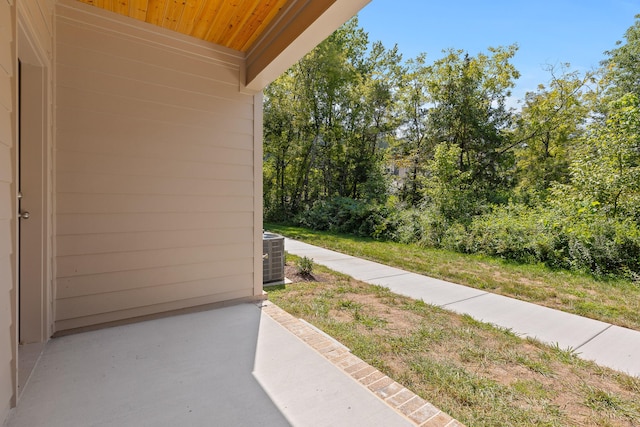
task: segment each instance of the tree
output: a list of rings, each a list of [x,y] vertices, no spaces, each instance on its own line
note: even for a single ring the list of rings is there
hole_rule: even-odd
[[[396,102],[398,82],[402,75],[401,57],[396,46],[388,50],[378,41],[372,45],[367,57],[362,62],[358,81],[352,87],[348,122],[346,128],[347,163],[345,170],[348,176],[349,187],[345,195],[355,199],[382,199],[387,193],[387,182],[383,178],[382,166],[385,159],[384,147],[388,146],[397,126]]]
[[[450,143],[441,143],[435,149],[433,159],[428,162],[427,169],[429,173],[429,178],[426,182],[424,191],[427,202],[436,213],[446,220],[461,220],[466,223],[474,215],[474,197],[473,190],[469,185],[469,179],[470,171],[462,172],[458,164],[461,150],[460,146]]]
[[[421,181],[424,175],[425,163],[432,155],[433,145],[428,136],[428,105],[431,99],[428,90],[428,83],[426,79],[426,53],[407,61],[407,67],[400,83],[398,101],[399,120],[398,137],[392,146],[392,159],[395,166],[406,169],[408,171],[401,184],[401,198],[411,205],[416,205],[422,200],[422,190]]]
[[[608,108],[609,114],[605,122],[593,122],[590,127],[579,152],[571,166],[571,184],[570,191],[580,199],[596,202],[609,217],[632,217],[636,222],[640,221],[640,96],[629,93],[618,100],[611,103]]]
[[[620,99],[625,93],[632,93],[640,96],[640,68],[638,65],[640,62],[640,14],[635,16],[636,20],[634,24],[625,32],[624,36],[626,43],[620,41],[616,42],[617,48],[605,52],[607,58],[601,63],[604,68],[605,77],[607,85],[606,97],[605,101],[610,102],[615,99]]]
[[[567,72],[569,65],[565,64],[561,70],[561,74],[557,77],[555,68],[550,67],[551,79],[548,86],[539,85],[537,92],[528,92],[525,96],[524,105],[518,118],[512,137],[512,143],[516,157],[518,188],[518,193],[528,195],[536,194],[542,199],[553,182],[567,183],[569,179],[569,165],[572,159],[572,149],[583,131],[583,126],[589,114],[589,104],[586,99],[589,94],[584,92],[587,84],[593,80],[592,73],[587,73],[582,76],[575,72]]]
[[[512,112],[507,106],[506,101],[511,94],[510,90],[520,75],[510,62],[517,51],[517,45],[505,47],[489,48],[489,54],[480,53],[475,58],[460,50],[448,50],[446,56],[427,68],[428,89],[432,106],[428,111],[430,139],[439,143],[446,142],[460,147],[458,166],[461,172],[469,172],[469,182],[475,189],[479,197],[494,200],[499,199],[499,193],[510,186],[509,171],[512,165],[512,154],[504,148],[509,146],[508,132],[512,118]]]
[[[264,141],[269,142],[264,145],[264,155],[265,159],[263,163],[264,175],[264,204],[266,212],[277,212],[281,215],[285,214],[288,206],[287,202],[288,198],[287,168],[292,161],[292,148],[295,138],[296,128],[288,113],[289,107],[285,101],[293,91],[292,87],[293,83],[291,73],[287,73],[280,78],[279,84],[270,86],[265,89],[264,110]]]
[[[265,89],[264,116],[264,195],[266,217],[282,219],[290,218],[318,200],[334,197],[383,198],[386,193],[382,164],[384,157],[381,147],[395,128],[394,100],[401,59],[396,47],[387,51],[379,42],[369,48],[367,34],[357,25],[357,19],[352,19]]]

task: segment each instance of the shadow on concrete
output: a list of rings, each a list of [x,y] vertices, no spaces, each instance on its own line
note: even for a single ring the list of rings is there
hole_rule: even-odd
[[[201,425],[248,426],[255,425],[286,426],[290,424],[252,375],[257,346],[261,312],[253,304],[235,306],[147,321],[52,339],[47,345],[7,426],[157,426]]]
[[[392,426],[411,425],[408,421],[301,341],[252,303],[151,320],[52,339],[47,345],[26,386],[18,405],[8,419],[7,427],[68,426],[287,426],[291,425],[338,426]]]

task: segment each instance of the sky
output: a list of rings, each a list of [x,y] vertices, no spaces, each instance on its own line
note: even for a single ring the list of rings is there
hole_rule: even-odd
[[[373,0],[358,14],[360,26],[368,33],[370,42],[380,40],[388,49],[396,43],[404,59],[416,57],[420,52],[426,52],[428,64],[442,57],[442,50],[449,48],[462,49],[473,55],[486,51],[489,46],[506,46],[517,42],[519,49],[512,62],[521,75],[513,92],[514,99],[522,99],[527,91],[533,91],[541,83],[546,83],[551,75],[543,69],[549,64],[571,63],[571,69],[582,72],[594,69],[605,56],[602,52],[615,48],[616,40],[623,40],[624,32],[635,23],[634,15],[640,14],[640,0],[434,0]]]

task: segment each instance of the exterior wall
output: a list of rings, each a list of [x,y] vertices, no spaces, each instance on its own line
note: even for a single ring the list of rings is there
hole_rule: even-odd
[[[50,71],[49,63],[52,53],[53,2],[46,0],[0,0],[0,419],[6,418],[9,408],[16,404],[17,382],[17,275],[16,263],[17,245],[16,201],[17,123],[17,59],[19,55],[19,34],[29,34],[29,57],[21,58],[26,64],[38,57],[39,65]],[[48,146],[50,142],[50,129],[44,129],[43,143]],[[42,77],[48,84],[51,80],[51,75],[49,71]],[[51,113],[49,104],[42,107],[47,116]]]
[[[16,31],[15,23],[16,19],[15,6],[6,0],[0,0],[0,419],[4,420],[10,407],[14,404],[15,372],[16,341],[14,317],[16,300],[14,288],[14,237],[14,204],[12,195],[14,191],[13,180],[13,153],[15,129],[15,91],[16,57],[15,49]]]
[[[253,198],[262,193],[254,188],[262,167],[254,158],[254,144],[261,142],[261,135],[255,135],[261,97],[239,92],[243,55],[76,2],[61,1],[56,8],[56,277],[55,326],[58,331],[192,306],[255,296],[262,271],[257,270],[255,237],[261,224]]]

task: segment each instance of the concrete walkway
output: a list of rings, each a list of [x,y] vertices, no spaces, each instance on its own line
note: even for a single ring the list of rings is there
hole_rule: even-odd
[[[285,239],[285,250],[294,255],[311,257],[315,262],[368,283],[384,286],[397,293],[462,314],[467,314],[478,320],[490,323],[509,329],[522,336],[535,338],[543,342],[575,350],[583,358],[640,378],[640,332],[506,297],[413,273],[374,262],[365,260],[290,239]]]

